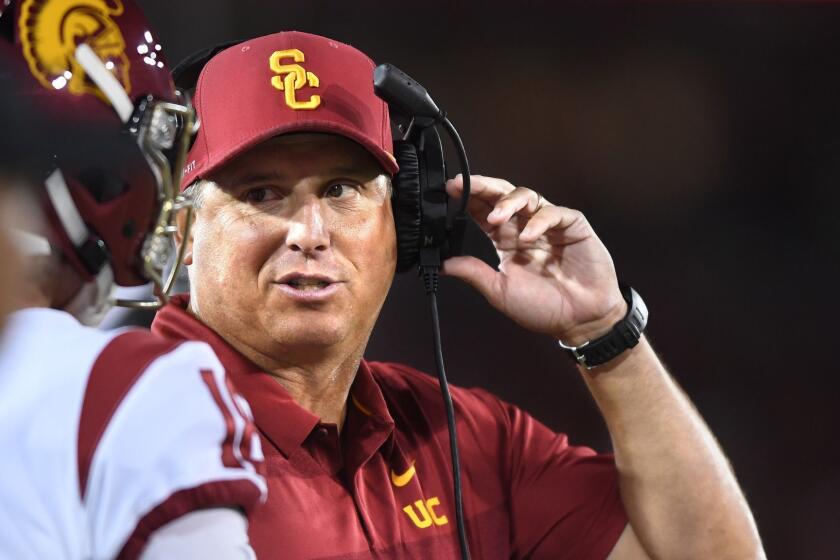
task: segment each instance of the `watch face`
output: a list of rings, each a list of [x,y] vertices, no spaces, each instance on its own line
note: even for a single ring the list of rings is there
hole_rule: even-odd
[[[648,320],[649,314],[648,309],[644,301],[636,291],[631,288],[632,294],[633,296],[631,305],[634,310],[637,310],[640,317],[640,323],[639,327],[640,333],[643,332]]]

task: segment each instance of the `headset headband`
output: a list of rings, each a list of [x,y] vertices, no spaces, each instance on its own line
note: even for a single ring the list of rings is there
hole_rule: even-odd
[[[176,65],[171,74],[174,83],[176,87],[182,90],[190,92],[195,89],[202,70],[207,63],[215,56],[219,53],[231,47],[244,42],[244,40],[235,40],[233,41],[226,41],[210,47],[202,49],[191,54]]]

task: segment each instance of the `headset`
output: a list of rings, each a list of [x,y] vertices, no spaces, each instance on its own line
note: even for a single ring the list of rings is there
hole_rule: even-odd
[[[466,211],[470,190],[469,165],[461,139],[444,111],[440,110],[425,89],[406,74],[391,64],[381,64],[374,69],[373,80],[375,93],[388,104],[394,142],[394,155],[400,169],[393,178],[392,203],[397,235],[397,272],[410,271],[418,265],[432,267],[449,257],[462,254],[465,227],[469,220]],[[245,40],[226,42],[198,51],[181,61],[172,71],[173,80],[179,89],[193,94],[203,68],[215,55]],[[459,157],[464,183],[460,207],[450,216],[449,199],[445,191],[446,167],[440,136],[437,129],[439,125],[444,127],[451,137]]]
[[[440,109],[421,85],[392,64],[381,64],[374,69],[372,78],[375,92],[389,107],[395,156],[399,169],[392,181],[392,205],[397,237],[397,273],[417,269],[422,278],[431,306],[437,374],[446,410],[452,461],[457,526],[462,559],[470,559],[462,504],[460,463],[453,406],[444,367],[436,294],[441,263],[448,257],[462,254],[466,225],[469,220],[467,208],[470,192],[470,173],[467,155],[460,137],[444,111]],[[204,66],[218,53],[244,41],[228,41],[196,52],[179,63],[172,71],[173,80],[178,88],[193,94]],[[447,168],[438,126],[442,126],[450,137],[458,156],[463,179],[463,194],[458,208],[451,211],[448,196],[445,189]]]

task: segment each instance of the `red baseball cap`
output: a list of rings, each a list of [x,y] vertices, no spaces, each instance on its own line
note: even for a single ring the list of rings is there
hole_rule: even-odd
[[[375,95],[373,87],[374,64],[370,58],[351,46],[320,36],[294,31],[286,31],[249,40],[220,52],[207,63],[199,76],[194,102],[201,125],[195,143],[189,152],[182,181],[182,189],[213,172],[232,159],[265,140],[285,133],[306,131],[338,134],[355,141],[368,150],[392,176],[398,169],[393,153],[391,132],[387,104]]]

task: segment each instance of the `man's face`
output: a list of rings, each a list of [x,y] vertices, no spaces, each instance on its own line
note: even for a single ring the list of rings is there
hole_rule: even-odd
[[[191,285],[191,306],[198,317],[223,336],[279,360],[299,360],[330,347],[350,353],[364,346],[390,287],[395,269],[396,245],[388,178],[373,157],[358,144],[339,136],[324,134],[292,134],[269,140],[235,159],[212,176],[203,186],[201,207],[197,211],[187,255]]]

